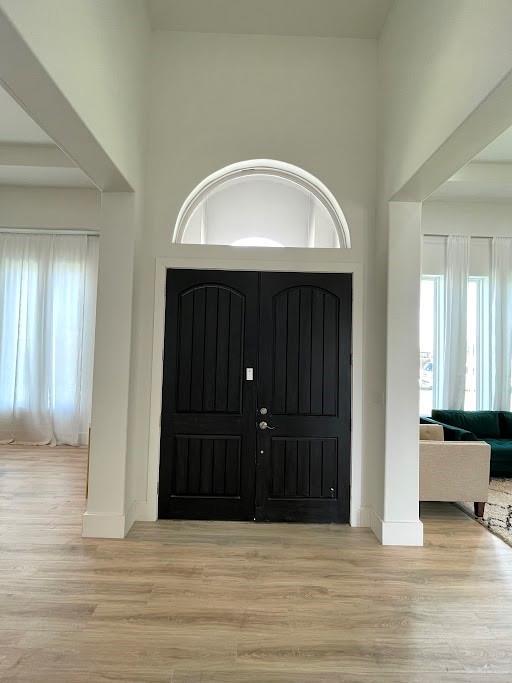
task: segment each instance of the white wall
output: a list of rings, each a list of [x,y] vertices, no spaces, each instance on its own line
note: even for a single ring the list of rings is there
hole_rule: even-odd
[[[440,235],[432,236],[424,235],[422,242],[422,275],[445,275],[446,271],[447,245],[447,237]],[[491,237],[483,238],[479,237],[471,240],[470,252],[469,273],[470,276],[478,276],[489,277],[491,270]]]
[[[376,43],[370,40],[319,39],[251,36],[235,36],[158,32],[154,35],[149,126],[150,133],[148,154],[145,252],[139,262],[140,276],[138,287],[141,300],[136,324],[138,376],[133,391],[138,399],[133,421],[135,450],[140,453],[134,478],[137,500],[144,500],[146,495],[147,456],[152,335],[155,258],[171,255],[171,235],[180,207],[193,188],[213,171],[240,160],[259,158],[277,159],[294,164],[316,175],[334,193],[346,216],[353,240],[352,258],[366,265],[368,251],[372,251],[375,186],[376,138]],[[365,393],[365,431],[370,431],[372,422]]]
[[[0,228],[39,228],[71,230],[91,230],[100,231],[101,226],[100,215],[100,194],[97,190],[80,189],[33,188],[0,186]]]
[[[464,234],[483,237],[502,236],[512,237],[512,203],[453,201],[446,202],[436,201],[431,201],[423,203],[422,233],[426,235],[433,235]]]
[[[325,182],[341,203],[348,201],[365,205],[373,201],[375,190],[375,41],[249,36],[233,36],[156,32],[153,41],[148,183],[157,202],[153,212],[158,223],[172,224],[182,202],[197,183],[210,173],[232,162],[254,158],[276,158],[304,167]]]
[[[460,234],[469,235],[478,239],[472,240],[470,255],[470,276],[489,276],[491,265],[491,238],[495,236],[512,237],[512,204],[493,202],[448,202],[432,201],[424,203],[423,212],[422,231],[424,235],[422,253],[422,274],[439,275],[445,273],[446,240],[443,236],[451,234]]]

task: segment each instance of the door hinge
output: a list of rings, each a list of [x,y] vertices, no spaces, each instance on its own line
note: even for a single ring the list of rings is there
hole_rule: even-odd
[[[159,493],[159,482],[157,482],[157,496]]]

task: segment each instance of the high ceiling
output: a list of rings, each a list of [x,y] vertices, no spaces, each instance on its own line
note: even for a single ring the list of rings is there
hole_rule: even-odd
[[[56,146],[53,141],[6,91],[0,87],[0,186],[77,187],[94,187],[92,181]]]
[[[472,160],[468,165],[456,173],[429,197],[429,201],[473,201],[512,202],[512,126],[499,136]]]
[[[36,124],[4,89],[0,87],[0,143],[48,144],[53,142],[47,134]]]
[[[301,36],[369,38],[376,38],[380,33],[393,0],[147,0],[149,15],[153,29],[213,33],[254,34]]]
[[[470,164],[453,176],[441,186],[430,196],[428,201],[470,201],[493,202],[512,202],[512,164],[493,164],[475,162]]]
[[[512,163],[512,127],[504,132],[489,145],[479,154],[475,158],[475,160],[489,162]]]

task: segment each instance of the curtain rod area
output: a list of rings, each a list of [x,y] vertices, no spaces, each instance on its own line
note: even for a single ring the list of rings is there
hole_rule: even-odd
[[[449,237],[449,235],[445,233],[422,233],[423,238],[424,237],[445,238]],[[488,236],[478,235],[477,236],[469,235],[469,236],[472,240],[476,239],[481,240],[488,240],[492,239],[492,236]],[[459,233],[452,233],[455,234],[461,234]]]
[[[85,229],[75,230],[65,229],[61,230],[57,229],[33,228],[16,228],[0,227],[0,233],[21,234],[33,234],[56,235],[98,236],[99,236],[99,232],[96,230],[83,230]]]

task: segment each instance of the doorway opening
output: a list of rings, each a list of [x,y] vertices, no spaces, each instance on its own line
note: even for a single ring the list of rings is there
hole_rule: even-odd
[[[92,383],[99,239],[97,234],[85,232],[38,230],[2,230],[0,234],[0,390],[0,444],[87,446],[91,416]]]
[[[349,522],[350,509],[352,275],[345,273],[327,273],[190,270],[167,270],[160,451],[159,518],[222,519],[304,522]]]
[[[91,410],[99,236],[92,232],[22,228],[18,229],[0,229],[0,383],[0,477],[3,483],[1,512],[7,528],[15,535],[22,529],[26,537],[39,539],[56,532],[54,527],[70,529],[79,536],[83,509],[87,494],[88,450]]]

